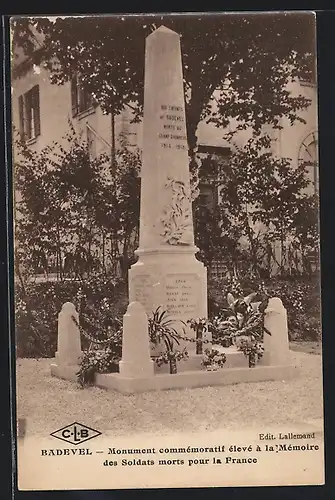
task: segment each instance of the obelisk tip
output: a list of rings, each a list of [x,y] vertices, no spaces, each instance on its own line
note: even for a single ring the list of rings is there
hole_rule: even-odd
[[[163,34],[176,36],[178,37],[180,36],[178,33],[163,25],[161,25],[161,26],[151,33],[148,37],[152,37],[155,35],[159,35]]]

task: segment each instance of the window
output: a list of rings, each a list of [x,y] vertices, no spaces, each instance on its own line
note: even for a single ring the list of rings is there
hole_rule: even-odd
[[[318,159],[318,136],[317,132],[313,132],[306,137],[302,142],[300,146],[299,151],[298,160],[300,164],[305,164],[309,173],[312,183],[314,187],[314,192],[318,192],[318,186],[319,180],[318,176],[319,172]]]
[[[19,97],[19,108],[20,130],[20,135],[23,140],[28,140],[33,139],[40,135],[41,131],[40,122],[40,106],[39,87],[40,86],[36,85],[27,92]]]
[[[77,75],[71,79],[71,92],[72,112],[72,116],[75,116],[79,114],[92,108],[93,104],[93,100],[91,94],[84,89],[80,81],[80,77]]]
[[[205,207],[212,211],[216,206],[218,202],[217,190],[216,186],[203,183],[199,183],[199,192],[200,190],[197,200],[199,206]]]
[[[208,208],[211,212],[216,208],[219,202],[219,190],[220,180],[222,173],[227,167],[229,165],[229,161],[231,150],[229,147],[203,145],[199,145],[198,148],[199,157],[201,158],[202,164],[201,168],[202,174],[199,185],[199,194],[197,198],[198,206]]]

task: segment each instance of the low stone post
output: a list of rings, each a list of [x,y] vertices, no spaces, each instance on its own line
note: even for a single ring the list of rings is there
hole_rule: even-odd
[[[55,355],[56,363],[51,365],[51,374],[61,378],[73,380],[76,378],[76,373],[78,369],[79,359],[82,355],[79,325],[79,316],[73,303],[65,302],[58,316],[58,347]],[[76,322],[72,319],[75,318]]]
[[[150,343],[148,331],[148,319],[144,307],[138,302],[133,302],[128,305],[126,314],[123,317],[123,332],[122,355],[122,359],[119,364],[119,371],[121,376],[127,378],[148,378],[154,376],[154,363],[150,356]]]
[[[291,357],[289,347],[287,319],[287,313],[280,298],[275,297],[270,299],[266,310],[265,311],[264,325],[271,335],[264,332],[264,353],[262,361],[262,364],[274,366],[286,366],[291,365]]]
[[[67,302],[63,305],[58,317],[58,347],[55,358],[58,363],[62,365],[71,365],[78,364],[81,353],[82,355],[81,346],[80,331],[78,326],[79,322],[79,316],[73,303]],[[77,322],[77,325],[73,319],[73,316]]]

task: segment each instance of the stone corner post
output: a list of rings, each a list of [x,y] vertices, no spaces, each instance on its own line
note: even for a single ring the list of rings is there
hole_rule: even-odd
[[[80,333],[79,326],[79,315],[75,308],[74,304],[70,302],[65,302],[58,316],[58,348],[55,357],[58,365],[76,365],[79,363],[79,359],[82,354]],[[74,317],[78,324],[73,319]]]
[[[270,299],[267,308],[265,311],[264,325],[271,334],[271,336],[264,331],[264,352],[262,364],[274,366],[286,366],[291,365],[291,357],[289,349],[289,344],[287,318],[287,313],[280,298],[276,297]]]
[[[139,302],[131,302],[128,306],[126,313],[123,317],[123,332],[122,355],[122,359],[119,364],[120,376],[128,378],[146,378],[154,376],[154,364],[150,355],[150,343],[148,331],[148,318],[144,308]]]

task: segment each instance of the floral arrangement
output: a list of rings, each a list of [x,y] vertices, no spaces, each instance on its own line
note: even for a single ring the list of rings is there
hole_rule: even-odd
[[[226,357],[225,353],[221,353],[216,349],[212,349],[206,348],[204,352],[204,354],[203,359],[201,363],[208,371],[212,370],[216,370],[219,368],[223,368],[224,365],[226,361]]]
[[[103,349],[90,349],[84,352],[81,358],[79,371],[77,373],[77,380],[81,387],[92,385],[94,385],[95,377],[96,373],[109,373],[118,371],[118,364],[121,358],[115,354],[114,350],[110,346]]]
[[[247,296],[235,298],[231,293],[228,293],[227,300],[231,315],[225,320],[220,323],[226,335],[231,337],[238,350],[244,353],[249,359],[249,367],[254,367],[263,354],[263,337],[264,333],[271,334],[264,326],[264,316],[268,301],[267,295],[264,300],[260,302],[254,302],[259,293],[253,292]]]
[[[263,354],[263,337],[264,333],[271,335],[264,325],[264,316],[269,297],[262,283],[261,284],[258,292],[253,292],[246,296],[243,296],[241,287],[237,281],[234,287],[234,291],[235,297],[230,291],[227,295],[227,303],[228,307],[220,309],[219,313],[211,319],[201,318],[188,320],[188,324],[196,333],[196,340],[198,344],[205,344],[210,341],[204,337],[207,332],[211,333],[212,343],[226,347],[233,345],[247,356],[249,361],[249,367],[254,367]],[[206,349],[204,355],[204,366],[210,365],[210,359],[214,359],[217,354],[209,354],[211,351]],[[203,351],[197,350],[197,354]]]
[[[164,364],[169,364],[170,366],[170,374],[176,374],[177,372],[177,361],[179,361],[186,360],[189,356],[188,352],[186,348],[185,347],[182,351],[178,350],[168,350],[155,357],[155,361],[158,367],[162,366]]]

